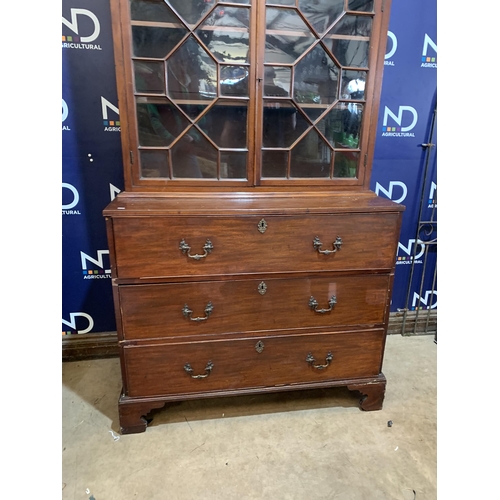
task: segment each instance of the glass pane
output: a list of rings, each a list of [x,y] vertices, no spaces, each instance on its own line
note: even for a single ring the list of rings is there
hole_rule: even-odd
[[[264,76],[264,96],[290,96],[291,74],[291,68],[279,66],[274,67],[272,66],[266,66]]]
[[[265,63],[293,63],[316,39],[297,12],[291,9],[280,9],[267,7],[266,10],[266,30]]]
[[[187,128],[189,122],[175,106],[166,99],[163,99],[137,98],[137,116],[139,143],[140,146],[169,146],[175,138]]]
[[[177,17],[166,3],[162,0],[131,0],[130,3],[131,20],[158,22],[175,23],[180,27],[179,19]]]
[[[341,95],[342,99],[350,99],[365,100],[367,72],[363,71],[357,71],[347,70],[342,72],[342,86]]]
[[[172,148],[172,166],[174,178],[217,178],[217,152],[207,139],[193,127],[185,134],[180,139]]]
[[[214,100],[217,94],[217,65],[208,54],[192,36],[167,60],[167,82],[168,94],[173,100],[180,101],[190,101],[190,104],[196,104],[196,101],[205,100]]]
[[[299,8],[301,11],[311,24],[318,34],[323,34],[332,23],[343,13],[344,5],[344,0],[330,0],[327,2],[323,1],[299,0]]]
[[[218,61],[230,63],[241,63],[248,62],[249,44],[249,9],[245,8],[229,7],[220,7],[215,10],[196,32],[200,38]]]
[[[132,26],[133,55],[137,57],[146,57],[164,59],[171,51],[182,39],[186,35],[186,30],[182,28],[167,28],[144,26]]]
[[[263,116],[263,146],[267,148],[286,147],[290,147],[301,134],[309,127],[309,123],[290,101],[273,101],[265,99],[264,103]]]
[[[170,178],[168,151],[162,150],[155,151],[143,150],[138,151],[140,155],[141,173],[141,177],[152,178]]]
[[[205,0],[166,0],[171,6],[187,24],[193,25],[200,21],[205,14],[209,11],[213,4],[212,2],[208,2]]]
[[[292,150],[291,155],[291,165],[290,176],[294,178],[310,178],[312,177],[325,178],[330,178],[330,164],[332,156],[332,151],[325,141],[321,137],[313,128]]]
[[[350,15],[346,15],[329,31],[329,35],[335,34],[340,35],[367,37],[371,37],[372,25],[372,16]]]
[[[327,105],[333,103],[337,98],[337,90],[339,69],[334,62],[321,45],[317,45],[314,49],[307,54],[296,66],[294,84],[294,96],[297,102],[306,104],[302,109],[306,112],[311,119],[315,119],[325,110],[327,106],[314,107],[307,104],[319,105]]]
[[[280,5],[288,5],[295,6],[295,4],[296,0],[266,0],[266,4],[273,5],[271,4]]]
[[[357,167],[359,160],[359,152],[346,152],[338,151],[335,152],[334,171],[333,177],[340,177],[357,178]]]
[[[331,50],[342,66],[359,67],[368,67],[369,42],[372,26],[372,18],[368,16],[359,16],[347,15],[336,25],[329,31],[327,38],[331,38]],[[355,39],[351,39],[343,38],[343,36],[356,37]]]
[[[225,152],[221,152],[221,160],[220,177],[230,179],[246,179],[247,176],[246,172],[247,166],[247,152],[227,152],[223,151]]]
[[[317,124],[318,128],[325,136],[334,148],[350,148],[354,149],[359,148],[360,135],[363,112],[363,105],[358,103],[339,103]]]
[[[247,113],[248,101],[243,101],[223,100],[221,99],[208,111],[199,124],[202,129],[207,135],[211,139],[220,147],[229,148],[247,148]]]
[[[139,93],[165,94],[165,68],[163,62],[134,61],[135,90]]]
[[[221,65],[221,71],[220,83],[221,85],[221,94],[227,96],[235,96],[244,97],[248,96],[248,76],[249,74],[248,67],[244,66],[237,66]]]
[[[289,154],[288,151],[282,151],[262,150],[262,177],[286,178],[287,173],[288,157]]]
[[[349,0],[348,5],[348,9],[352,11],[372,12],[373,10],[373,0]]]

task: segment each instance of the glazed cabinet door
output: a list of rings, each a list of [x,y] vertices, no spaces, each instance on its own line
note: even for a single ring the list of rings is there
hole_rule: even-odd
[[[230,2],[211,0],[112,0],[113,25],[127,190],[159,190],[192,187],[298,186],[323,185],[349,188],[366,186],[372,147],[369,129],[374,131],[380,81],[375,81],[375,67],[382,65],[387,21],[382,14],[382,0],[234,0]]]

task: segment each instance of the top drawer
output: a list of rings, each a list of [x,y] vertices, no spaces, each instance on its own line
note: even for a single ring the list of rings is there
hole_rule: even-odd
[[[366,214],[309,215],[289,216],[179,217],[169,216],[114,218],[113,225],[116,271],[116,276],[121,279],[132,278],[144,278],[206,276],[284,272],[303,272],[370,269],[387,270],[394,266],[399,224],[399,213],[373,213]]]

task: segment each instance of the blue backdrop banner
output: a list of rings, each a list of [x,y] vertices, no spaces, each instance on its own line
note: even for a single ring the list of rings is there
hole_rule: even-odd
[[[62,0],[62,161],[63,275],[62,334],[67,335],[116,331],[110,276],[109,253],[102,210],[123,188],[123,179],[120,136],[120,116],[117,97],[109,1],[99,0]],[[425,240],[416,234],[419,218],[430,217],[435,208],[436,178],[436,148],[423,147],[429,140],[434,112],[437,106],[437,51],[436,0],[413,1],[393,0],[390,20],[371,184],[371,188],[378,195],[406,205],[398,250],[391,312],[403,308],[409,293],[409,308],[437,308],[437,292],[430,293],[433,287],[433,272],[426,272],[422,287],[419,277],[424,266],[433,269],[436,264],[435,244],[425,252]],[[411,264],[415,254],[415,267],[411,287],[408,292]],[[437,146],[437,136],[435,132],[432,140]]]

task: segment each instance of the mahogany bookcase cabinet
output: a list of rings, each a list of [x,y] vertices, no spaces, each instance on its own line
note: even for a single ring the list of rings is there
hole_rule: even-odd
[[[118,408],[122,434],[145,431],[149,412],[170,402],[190,399],[339,386],[360,392],[362,410],[381,410],[386,386],[382,366],[397,245],[403,207],[373,194],[369,189],[389,14],[390,0],[152,0],[111,0],[112,18],[124,168],[125,188],[105,209],[123,384]]]

